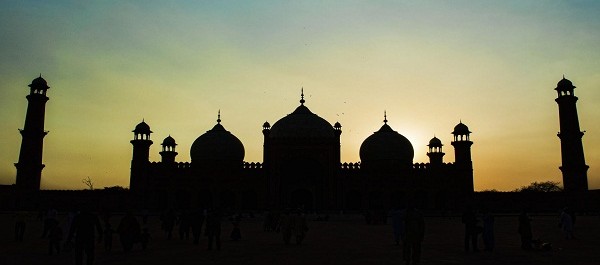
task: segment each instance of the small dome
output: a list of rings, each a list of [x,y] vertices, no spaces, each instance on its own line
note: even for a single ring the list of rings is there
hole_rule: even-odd
[[[45,79],[41,77],[41,74],[40,76],[32,80],[31,85],[30,83],[29,87],[39,89],[48,89],[49,87]]]
[[[137,125],[133,131],[134,133],[145,134],[149,134],[153,132],[150,130],[150,126],[144,121],[143,121]]]
[[[338,129],[342,128],[341,124],[338,122],[337,121],[334,125],[334,128]]]
[[[441,141],[441,140],[434,136],[429,142],[428,146],[431,147],[442,147],[443,145]]]
[[[556,86],[555,90],[560,91],[570,91],[577,87],[575,87],[570,80],[566,79],[563,75],[563,79],[561,79],[557,84],[557,88]]]
[[[271,128],[270,138],[316,138],[334,139],[335,135],[334,130],[330,123],[312,112],[304,105],[300,105],[294,112],[278,120]]]
[[[380,129],[380,130],[374,133],[363,141],[360,148],[360,157],[362,161],[385,160],[400,160],[400,161],[412,163],[414,156],[414,150],[412,145],[408,139],[394,130],[389,125],[385,124]]]
[[[262,126],[264,127],[262,128],[270,128],[271,126],[266,120],[265,122]]]
[[[192,163],[204,160],[222,160],[235,161],[241,164],[245,155],[244,147],[241,141],[235,136],[228,131],[219,123],[210,130],[198,137],[193,143],[190,150],[190,154]]]
[[[467,135],[471,133],[466,125],[461,122],[455,126],[453,131],[452,134],[457,135]]]
[[[177,145],[175,139],[173,138],[170,135],[164,139],[162,144],[160,145],[165,146],[173,146],[173,147]]]

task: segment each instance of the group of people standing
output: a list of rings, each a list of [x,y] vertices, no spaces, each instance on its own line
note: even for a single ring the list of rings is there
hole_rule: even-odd
[[[215,209],[205,210],[199,209],[194,211],[182,211],[178,216],[173,210],[169,210],[160,216],[161,224],[161,229],[165,232],[167,239],[171,239],[175,225],[178,225],[179,229],[179,238],[182,240],[188,240],[191,231],[193,238],[193,244],[198,245],[202,234],[202,228],[205,224],[204,234],[208,239],[208,250],[212,250],[214,245],[218,251],[221,249],[221,224],[223,220],[223,212],[219,209]],[[233,225],[233,229],[230,236],[232,240],[236,241],[241,239],[241,232],[240,227],[241,219],[241,215],[237,214],[232,216],[229,219]]]
[[[283,215],[279,217],[279,224],[275,231],[281,232],[283,240],[286,245],[290,244],[292,237],[295,239],[295,243],[299,245],[304,240],[306,233],[308,229],[306,218],[303,213],[299,210],[292,211],[285,211]]]
[[[462,216],[462,222],[465,226],[464,247],[465,251],[467,252],[471,251],[475,252],[479,252],[478,242],[478,238],[481,233],[482,237],[485,251],[493,251],[495,246],[494,226],[495,220],[494,216],[485,208],[482,212],[482,225],[479,224],[479,219],[472,207],[468,206]]]
[[[416,210],[414,206],[409,205],[406,209],[397,208],[392,211],[391,215],[394,238],[396,245],[400,245],[402,242],[403,252],[403,259],[407,265],[412,264],[419,264],[421,255],[421,245],[424,238],[425,228],[424,216],[420,211]]]

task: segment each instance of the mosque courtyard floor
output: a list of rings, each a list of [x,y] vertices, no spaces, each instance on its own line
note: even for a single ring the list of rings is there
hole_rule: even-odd
[[[147,250],[142,250],[140,245],[135,245],[133,251],[124,254],[117,236],[113,237],[113,250],[109,252],[105,251],[102,244],[96,244],[96,264],[350,264],[403,264],[401,247],[394,244],[391,225],[366,225],[362,217],[358,215],[332,216],[329,222],[314,221],[309,215],[309,230],[306,238],[301,245],[284,245],[281,234],[262,231],[262,221],[260,217],[243,219],[241,225],[242,241],[233,241],[228,238],[233,225],[227,221],[223,222],[221,251],[207,251],[207,238],[203,237],[198,245],[193,245],[191,240],[180,240],[175,232],[173,239],[167,240],[160,228],[159,217],[150,217],[147,227],[152,237]],[[576,239],[566,240],[557,226],[558,216],[533,216],[532,224],[534,237],[552,244],[553,249],[549,251],[524,251],[520,249],[520,240],[517,231],[517,216],[497,216],[495,227],[496,247],[493,252],[466,253],[463,248],[463,228],[460,217],[426,217],[425,221],[426,227],[425,238],[423,242],[421,264],[600,264],[600,216],[581,216],[576,219]],[[24,242],[13,242],[14,221],[12,213],[0,213],[0,264],[74,264],[73,253],[64,251],[57,255],[48,256],[48,239],[41,239],[42,225],[40,221],[30,220],[27,224]],[[111,222],[113,227],[117,227],[120,216],[113,216]],[[480,248],[484,247],[480,239]]]

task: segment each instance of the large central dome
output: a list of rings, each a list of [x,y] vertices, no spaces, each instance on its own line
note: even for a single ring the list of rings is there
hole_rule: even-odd
[[[335,134],[332,125],[324,119],[313,113],[305,106],[302,104],[294,110],[295,111],[276,122],[271,128],[270,137],[273,138],[314,138],[335,139]],[[303,103],[302,99],[301,103]]]

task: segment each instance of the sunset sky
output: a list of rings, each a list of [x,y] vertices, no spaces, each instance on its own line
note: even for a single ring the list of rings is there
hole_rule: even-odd
[[[342,162],[358,162],[360,143],[381,126],[385,109],[391,127],[409,139],[415,148],[415,162],[428,162],[426,144],[435,135],[444,142],[445,162],[455,161],[450,132],[461,119],[471,130],[475,190],[512,190],[535,181],[561,181],[559,129],[555,87],[563,74],[574,83],[581,128],[586,131],[583,141],[591,190],[600,188],[600,48],[600,1],[163,1],[19,1],[7,0],[0,3],[0,184],[14,184],[21,137],[17,128],[23,128],[30,82],[41,73],[49,85],[45,129],[51,132],[45,137],[42,189],[84,189],[83,179],[89,176],[98,188],[109,186],[128,186],[132,147],[133,127],[144,119],[153,129],[150,161],[159,161],[160,142],[170,134],[177,141],[178,161],[190,161],[189,149],[193,141],[215,124],[220,108],[222,124],[245,144],[247,162],[262,162],[262,125],[266,120],[272,124],[299,106],[300,88],[304,88],[307,107],[332,124],[338,121],[342,124]]]

